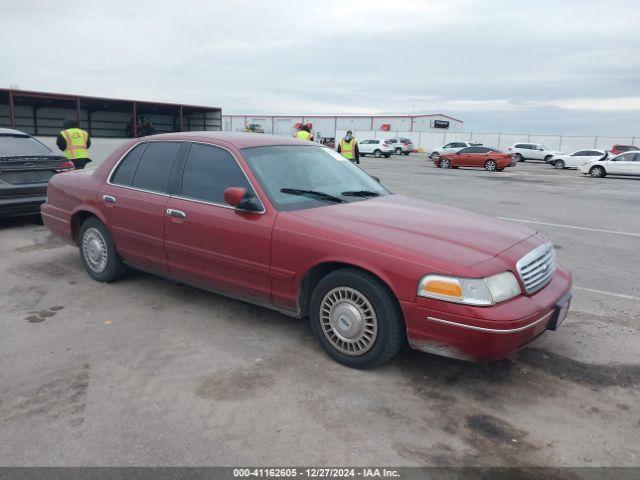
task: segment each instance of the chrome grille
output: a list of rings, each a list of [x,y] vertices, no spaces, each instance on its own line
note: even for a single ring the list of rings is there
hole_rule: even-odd
[[[541,289],[553,278],[556,268],[556,264],[555,251],[552,244],[548,242],[536,248],[528,253],[517,262],[516,267],[519,275],[525,287],[526,293],[531,294]]]

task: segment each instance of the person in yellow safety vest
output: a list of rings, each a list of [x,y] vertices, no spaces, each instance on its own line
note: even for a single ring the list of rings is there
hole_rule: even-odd
[[[308,125],[302,125],[298,131],[294,136],[294,138],[300,139],[300,140],[313,141],[313,136],[310,131],[310,129]]]
[[[77,121],[70,119],[66,119],[63,123],[63,129],[59,134],[56,141],[58,148],[63,152],[65,157],[73,163],[76,169],[82,169],[91,161],[88,157],[88,149],[91,145],[91,141],[88,133],[78,127]]]
[[[359,157],[360,156],[357,141],[353,135],[352,131],[348,130],[344,138],[341,139],[338,146],[337,151],[343,155],[347,159],[357,164],[360,164]]]

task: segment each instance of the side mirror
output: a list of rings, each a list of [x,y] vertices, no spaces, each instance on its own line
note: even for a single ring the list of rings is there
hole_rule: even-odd
[[[225,202],[239,210],[242,210],[250,212],[257,212],[261,210],[261,207],[255,195],[244,187],[230,187],[225,189],[223,194]]]
[[[377,183],[381,183],[381,181],[379,177],[372,175],[369,176],[374,179]]]

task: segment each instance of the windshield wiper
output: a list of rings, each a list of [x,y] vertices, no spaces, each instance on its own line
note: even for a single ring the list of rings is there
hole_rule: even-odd
[[[346,191],[341,193],[341,195],[346,196],[368,197],[380,196],[379,195],[379,193],[373,191],[367,190],[360,190],[358,191]]]
[[[305,196],[311,196],[317,198],[317,199],[334,203],[345,203],[346,201],[338,197],[336,197],[327,193],[318,191],[290,188],[283,188],[279,191],[286,194]]]

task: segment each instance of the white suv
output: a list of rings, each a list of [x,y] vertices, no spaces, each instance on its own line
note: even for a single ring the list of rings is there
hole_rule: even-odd
[[[429,157],[433,160],[441,154],[456,153],[462,149],[469,147],[482,146],[482,143],[462,142],[451,142],[443,146],[433,149]]]
[[[394,147],[394,153],[399,155],[400,154],[408,155],[414,150],[414,146],[411,140],[407,138],[401,137],[396,138],[389,138],[384,141],[390,144]]]
[[[375,157],[380,158],[383,156],[388,158],[394,153],[395,149],[394,145],[385,140],[375,139],[367,139],[359,142],[358,145],[359,153],[362,157],[368,154],[373,154]]]
[[[508,148],[508,150],[518,162],[522,162],[526,160],[539,160],[548,163],[554,155],[560,154],[561,152],[549,150],[542,144],[530,143],[517,143]]]

